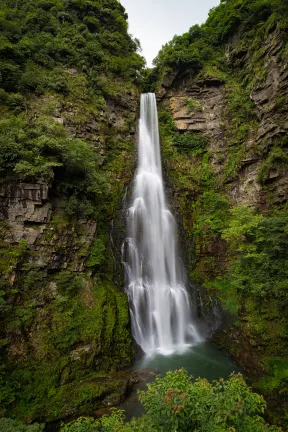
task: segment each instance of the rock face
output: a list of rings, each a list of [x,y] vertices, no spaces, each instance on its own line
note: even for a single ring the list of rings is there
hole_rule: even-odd
[[[268,376],[273,380],[276,369],[270,366],[272,359],[278,358],[284,370],[288,363],[288,318],[281,299],[260,297],[252,293],[242,294],[237,279],[231,282],[230,276],[233,271],[236,258],[250,240],[242,236],[236,246],[227,241],[225,234],[234,208],[246,208],[247,214],[261,214],[268,218],[277,209],[283,216],[288,197],[288,178],[287,159],[288,149],[287,132],[288,110],[286,102],[288,87],[287,61],[284,54],[287,36],[275,29],[270,31],[260,47],[249,46],[249,39],[245,40],[248,48],[244,50],[241,42],[247,35],[239,33],[226,44],[225,61],[220,70],[208,68],[197,72],[188,69],[181,72],[177,69],[164,81],[158,93],[162,138],[162,151],[167,172],[174,185],[174,199],[178,202],[189,244],[190,276],[199,286],[199,303],[205,316],[211,308],[211,299],[216,299],[224,312],[220,329],[214,336],[214,340],[220,345],[229,350],[231,354],[253,378],[253,384],[266,394],[272,407],[279,405],[279,397],[284,408],[285,404],[275,389],[283,393],[287,387],[279,372],[277,385],[272,381],[273,398]],[[174,121],[171,130],[166,118],[170,117]],[[201,288],[201,284],[206,287],[206,297]],[[251,252],[258,250],[252,244]]]
[[[52,212],[51,205],[48,201],[48,196],[49,186],[46,182],[34,184],[19,182],[2,187],[0,191],[0,208],[1,220],[8,220],[11,236],[12,237],[5,240],[15,244],[24,238],[30,245],[34,244],[37,238],[43,231],[46,225],[50,222]]]
[[[129,386],[129,374],[117,375],[116,371],[131,364],[134,354],[131,337],[127,296],[113,283],[114,267],[109,238],[110,224],[120,211],[122,195],[133,174],[134,131],[138,101],[138,93],[135,89],[101,102],[101,109],[91,114],[92,108],[83,105],[83,101],[71,98],[66,100],[57,95],[47,94],[31,100],[27,114],[31,118],[42,121],[44,108],[54,106],[44,118],[51,128],[57,123],[64,127],[71,139],[81,139],[95,146],[95,150],[105,162],[99,162],[100,170],[109,172],[110,190],[110,203],[99,203],[99,212],[106,215],[105,225],[98,216],[82,217],[75,209],[72,217],[67,214],[68,196],[59,194],[57,177],[29,182],[21,176],[15,175],[0,185],[0,248],[1,260],[0,271],[1,287],[5,291],[1,339],[5,347],[2,354],[2,361],[7,371],[6,379],[12,390],[14,380],[25,385],[34,396],[33,401],[26,406],[27,414],[31,419],[39,418],[51,420],[68,415],[94,411],[98,408],[122,401]],[[90,407],[80,396],[81,388],[94,394]],[[40,389],[43,384],[46,394],[53,388],[54,396],[47,400]],[[22,419],[22,411],[9,406],[10,411]],[[73,79],[79,79],[79,72],[74,70]],[[32,373],[28,385],[25,377]],[[67,400],[64,388],[71,394]],[[92,381],[84,381],[88,374]],[[104,378],[98,379],[100,370]],[[60,403],[59,409],[51,408]],[[42,376],[50,379],[42,382]],[[84,380],[78,388],[78,380]],[[16,401],[22,398],[16,394]],[[14,375],[9,374],[14,369]]]
[[[37,268],[43,268],[49,270],[60,270],[66,269],[70,264],[74,272],[82,272],[84,269],[84,263],[87,258],[84,254],[80,257],[77,253],[81,248],[89,251],[96,233],[96,221],[78,220],[79,232],[72,232],[68,228],[62,230],[60,236],[55,227],[50,225],[52,215],[54,211],[59,211],[59,202],[57,207],[57,202],[53,205],[49,198],[49,190],[52,186],[41,182],[34,184],[22,182],[10,184],[1,189],[0,195],[1,221],[8,221],[9,229],[4,240],[9,244],[17,244],[22,240],[26,241],[29,246],[35,253],[31,260]],[[59,248],[59,240],[61,243],[61,248]]]
[[[175,125],[178,131],[208,132],[215,137],[219,133],[221,117],[221,112],[223,108],[223,95],[220,89],[212,83],[211,87],[208,87],[206,83],[200,81],[195,83],[185,80],[185,88],[178,95],[170,98],[170,108],[175,121]],[[194,110],[190,111],[186,102],[187,98],[193,98],[199,102],[199,106]]]
[[[182,77],[178,72],[173,77],[172,84],[163,83],[158,95],[158,99],[163,109],[168,109],[172,114],[176,130],[182,133],[202,133],[209,138],[209,148],[213,172],[216,176],[223,175],[230,147],[243,145],[243,155],[239,163],[239,168],[236,173],[237,179],[228,179],[227,191],[236,204],[242,204],[255,207],[265,205],[265,197],[257,177],[261,163],[267,153],[265,146],[271,146],[276,137],[280,139],[287,134],[287,128],[288,116],[285,104],[288,94],[288,74],[287,63],[282,55],[284,42],[278,32],[272,32],[265,41],[263,48],[262,67],[267,71],[265,79],[256,82],[250,94],[250,98],[254,105],[255,124],[244,142],[232,143],[228,133],[231,114],[227,113],[227,104],[229,104],[229,85],[222,80],[212,77],[201,79],[197,76],[186,74]],[[270,189],[269,197],[277,204],[286,203],[288,195],[287,175],[274,169],[270,171],[266,180]],[[232,64],[237,53],[237,48],[232,43],[227,55]],[[251,65],[248,53],[241,60],[241,68],[248,69]],[[199,105],[193,108],[189,108],[189,100],[196,101]],[[262,155],[255,148],[263,148]],[[236,74],[234,80],[238,82]]]

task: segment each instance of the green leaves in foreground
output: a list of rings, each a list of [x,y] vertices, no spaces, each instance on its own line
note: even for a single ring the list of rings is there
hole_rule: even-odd
[[[24,425],[20,422],[19,421],[6,418],[0,418],[0,431],[3,432],[43,432],[44,428],[44,424],[40,424],[36,423],[31,425]]]
[[[264,412],[266,406],[263,397],[251,391],[245,382],[241,374],[232,374],[228,380],[221,379],[211,383],[204,379],[194,379],[183,369],[174,372],[169,372],[163,377],[157,377],[154,383],[148,385],[148,391],[139,391],[139,398],[145,409],[147,414],[128,423],[124,423],[124,416],[123,412],[116,410],[109,417],[105,416],[100,420],[94,420],[90,418],[80,418],[73,422],[62,426],[61,432],[122,432],[133,431],[160,432],[164,431],[199,432],[275,432],[282,430],[277,427],[267,425],[261,416]]]

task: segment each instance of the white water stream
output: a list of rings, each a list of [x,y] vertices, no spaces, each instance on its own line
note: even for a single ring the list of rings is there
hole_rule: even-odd
[[[132,202],[127,214],[127,238],[125,243],[126,257],[125,263],[127,278],[126,290],[129,297],[133,336],[144,352],[148,355],[162,354],[169,355],[175,352],[182,352],[193,344],[200,342],[201,338],[193,322],[189,296],[186,290],[183,270],[178,253],[175,220],[166,203],[162,174],[159,139],[158,120],[156,101],[154,93],[141,94],[141,103],[139,127],[138,166],[135,176]]]

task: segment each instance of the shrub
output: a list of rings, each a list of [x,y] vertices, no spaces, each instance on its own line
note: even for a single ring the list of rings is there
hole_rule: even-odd
[[[187,111],[188,113],[193,112],[203,111],[203,107],[200,102],[196,99],[192,98],[185,98],[184,101],[187,105]]]
[[[262,417],[265,409],[265,402],[262,396],[252,392],[245,382],[241,374],[232,374],[228,380],[221,379],[210,383],[204,379],[190,377],[184,369],[168,373],[163,377],[157,377],[154,383],[148,385],[148,391],[139,391],[139,398],[146,411],[146,415],[125,424],[123,412],[114,411],[111,416],[105,416],[98,420],[86,418],[81,418],[67,425],[62,425],[61,432],[121,432],[144,431],[148,432],[175,431],[183,432],[187,431],[212,432],[230,432],[234,430],[238,432],[281,432],[280,428],[267,425]]]
[[[45,425],[36,423],[31,425],[25,425],[21,422],[7,418],[0,418],[0,431],[3,432],[43,432],[44,430]]]
[[[173,144],[177,149],[179,151],[185,153],[190,154],[194,156],[198,156],[204,153],[206,148],[207,140],[207,138],[201,134],[191,133],[182,134],[178,133],[174,133],[173,136]]]
[[[259,168],[257,181],[261,184],[265,184],[266,181],[269,180],[271,173],[274,169],[278,175],[284,174],[287,170],[288,156],[284,149],[278,147],[274,147],[271,151],[268,156],[261,164]]]
[[[101,265],[104,262],[106,249],[106,240],[104,236],[99,236],[94,240],[90,253],[88,260],[86,262],[86,266],[89,267],[93,267]]]
[[[223,238],[229,241],[233,248],[239,251],[234,262],[233,260],[231,271],[231,284],[241,292],[259,297],[264,297],[268,298],[272,296],[279,299],[287,301],[288,295],[288,272],[286,264],[288,257],[287,249],[288,235],[288,218],[285,212],[280,212],[269,217],[265,217],[244,206],[239,206],[231,211],[232,216],[229,223],[229,227],[223,231]]]

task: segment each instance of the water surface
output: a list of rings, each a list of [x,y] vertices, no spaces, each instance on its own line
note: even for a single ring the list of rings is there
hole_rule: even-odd
[[[196,378],[200,377],[208,379],[210,381],[222,378],[227,379],[232,372],[241,372],[241,370],[224,351],[220,350],[216,345],[207,342],[203,342],[189,349],[181,354],[173,354],[168,356],[158,355],[151,357],[147,357],[135,363],[134,369],[140,372],[140,377],[144,376],[135,387],[131,394],[118,408],[125,410],[127,420],[129,421],[133,417],[139,417],[145,412],[138,400],[137,390],[145,390],[147,384],[153,382],[158,374],[164,375],[167,371],[171,371],[182,368],[186,369],[190,374]]]
[[[195,377],[200,377],[212,380],[222,378],[227,379],[232,372],[240,372],[240,369],[225,352],[221,350],[214,344],[203,342],[189,349],[181,354],[174,354],[169,356],[157,355],[153,357],[147,357],[136,363],[134,367],[137,369],[141,368],[156,369],[162,374],[170,370],[174,370],[182,368],[186,369],[189,373]]]

